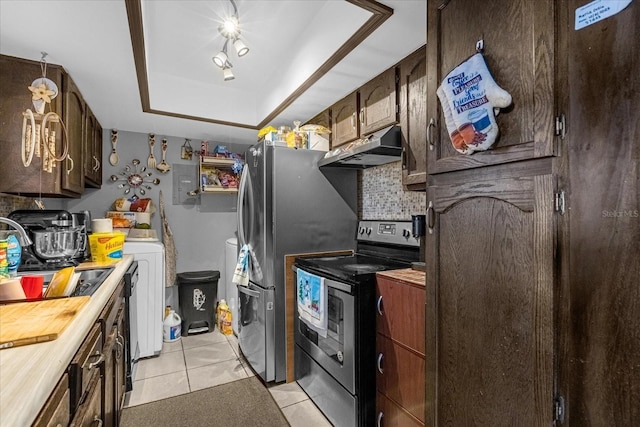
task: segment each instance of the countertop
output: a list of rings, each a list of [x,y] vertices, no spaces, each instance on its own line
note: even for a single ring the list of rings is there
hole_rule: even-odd
[[[0,427],[28,426],[32,424],[70,363],[73,357],[94,324],[133,260],[133,255],[124,255],[121,261],[113,264],[114,270],[100,287],[91,297],[90,301],[73,320],[58,339],[42,343],[0,350]],[[77,269],[88,269],[104,267],[104,264],[82,263]]]
[[[425,272],[409,268],[407,269],[393,270],[381,271],[376,273],[378,277],[382,277],[400,281],[410,285],[416,286],[424,288],[425,286],[425,281],[426,277]]]

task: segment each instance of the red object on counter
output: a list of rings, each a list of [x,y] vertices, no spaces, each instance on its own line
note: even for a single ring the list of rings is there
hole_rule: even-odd
[[[44,276],[38,275],[33,275],[29,276],[22,276],[21,280],[21,284],[24,291],[27,299],[42,299],[43,295]]]

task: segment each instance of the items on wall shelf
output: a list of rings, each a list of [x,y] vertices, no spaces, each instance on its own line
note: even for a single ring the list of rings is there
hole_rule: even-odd
[[[225,145],[218,145],[214,148],[213,153],[208,153],[208,142],[204,140],[201,144],[201,150],[199,154],[199,189],[189,193],[194,195],[198,192],[207,193],[237,193],[244,162],[239,154],[230,152]]]

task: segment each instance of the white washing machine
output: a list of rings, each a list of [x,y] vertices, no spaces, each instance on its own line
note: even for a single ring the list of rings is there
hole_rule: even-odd
[[[163,335],[163,320],[165,304],[165,265],[164,246],[161,242],[125,241],[123,250],[124,254],[132,254],[138,263],[138,275],[136,303],[129,306],[131,319],[135,316],[137,320],[137,336],[141,358],[158,355],[162,351]]]
[[[238,319],[238,294],[237,285],[231,282],[237,262],[238,255],[237,246],[237,237],[226,239],[225,250],[225,277],[226,301],[232,312],[232,328],[235,335],[239,334],[237,325]]]

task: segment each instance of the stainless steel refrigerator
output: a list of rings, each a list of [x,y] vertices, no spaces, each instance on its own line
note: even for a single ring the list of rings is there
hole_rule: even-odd
[[[354,249],[357,223],[357,179],[355,170],[334,168],[320,170],[316,163],[324,156],[325,152],[284,147],[262,142],[253,146],[247,151],[238,196],[238,248],[248,245],[251,250],[248,287],[238,285],[239,313],[239,346],[254,370],[266,381],[280,382],[286,380],[286,322],[285,255],[321,251]]]

